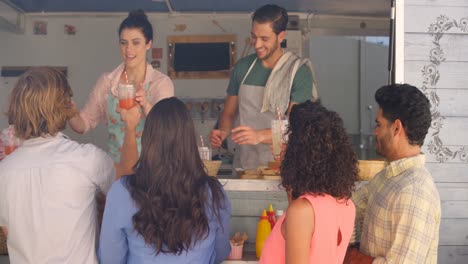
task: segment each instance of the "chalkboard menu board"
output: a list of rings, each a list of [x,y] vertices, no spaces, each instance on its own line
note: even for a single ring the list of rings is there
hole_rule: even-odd
[[[230,70],[230,43],[175,43],[174,64],[173,66],[175,71],[209,71]]]
[[[175,36],[168,36],[168,74],[172,79],[209,78],[229,78],[230,72],[235,62],[236,53],[235,44],[236,39],[235,35],[179,35]]]

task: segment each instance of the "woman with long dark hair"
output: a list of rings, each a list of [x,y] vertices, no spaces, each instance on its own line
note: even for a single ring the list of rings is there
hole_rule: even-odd
[[[349,138],[343,126],[343,121],[336,112],[330,111],[318,102],[306,102],[293,106],[290,114],[288,134],[289,138],[281,167],[282,184],[288,192],[289,205],[284,216],[280,218],[265,243],[259,263],[273,264],[294,263],[294,264],[313,263],[342,264],[353,229],[355,211],[355,207],[350,199],[357,176],[357,160]]]
[[[102,264],[127,263],[220,263],[230,252],[229,234],[230,204],[224,191],[218,180],[206,174],[198,152],[193,121],[184,104],[175,97],[160,100],[148,114],[142,138],[142,151],[133,175],[126,176],[114,183],[108,194],[105,209],[100,240],[99,256]],[[136,126],[138,121],[133,122],[125,121],[128,126]]]

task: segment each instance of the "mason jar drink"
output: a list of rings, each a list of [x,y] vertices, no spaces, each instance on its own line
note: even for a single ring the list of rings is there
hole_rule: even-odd
[[[288,121],[287,119],[274,119],[271,121],[272,139],[273,155],[279,157],[281,153],[281,147],[287,140],[287,135],[285,135],[286,131],[287,131]]]
[[[132,84],[119,84],[118,89],[119,107],[125,109],[129,109],[133,107],[136,103],[135,97],[136,91],[135,86]]]
[[[21,143],[21,142],[15,135],[13,128],[11,126],[8,128],[6,128],[2,130],[2,135],[1,133],[3,147],[3,151],[5,156],[11,154]]]
[[[212,156],[212,152],[211,148],[207,147],[199,147],[198,150],[199,150],[200,158],[203,160],[211,160]]]

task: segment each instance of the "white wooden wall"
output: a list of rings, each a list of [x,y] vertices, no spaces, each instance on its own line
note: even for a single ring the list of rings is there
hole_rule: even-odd
[[[441,197],[442,217],[440,228],[439,251],[439,258],[438,263],[444,264],[459,263],[468,263],[468,100],[468,0],[406,0],[404,6],[405,32],[404,36],[405,42],[405,82],[415,85],[425,91],[431,101],[433,118],[431,129],[425,142],[424,151],[427,155],[428,166],[436,182]]]

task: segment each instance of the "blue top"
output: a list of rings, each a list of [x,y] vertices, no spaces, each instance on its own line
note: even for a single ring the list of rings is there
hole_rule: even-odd
[[[188,252],[186,250],[179,255],[161,253],[155,256],[154,249],[151,245],[145,244],[143,237],[134,230],[133,225],[132,217],[138,210],[129,192],[122,182],[125,178],[124,177],[119,180],[114,182],[107,196],[100,237],[100,242],[98,255],[100,259],[100,264],[111,264],[126,263],[130,264],[163,263],[169,263],[173,264],[184,263],[196,263],[205,264],[219,263],[225,259],[229,254],[231,249],[229,239],[229,225],[231,210],[231,205],[225,193],[225,208],[220,208],[221,226],[216,217],[209,209],[207,213],[209,222],[209,233],[206,239],[197,242]]]

